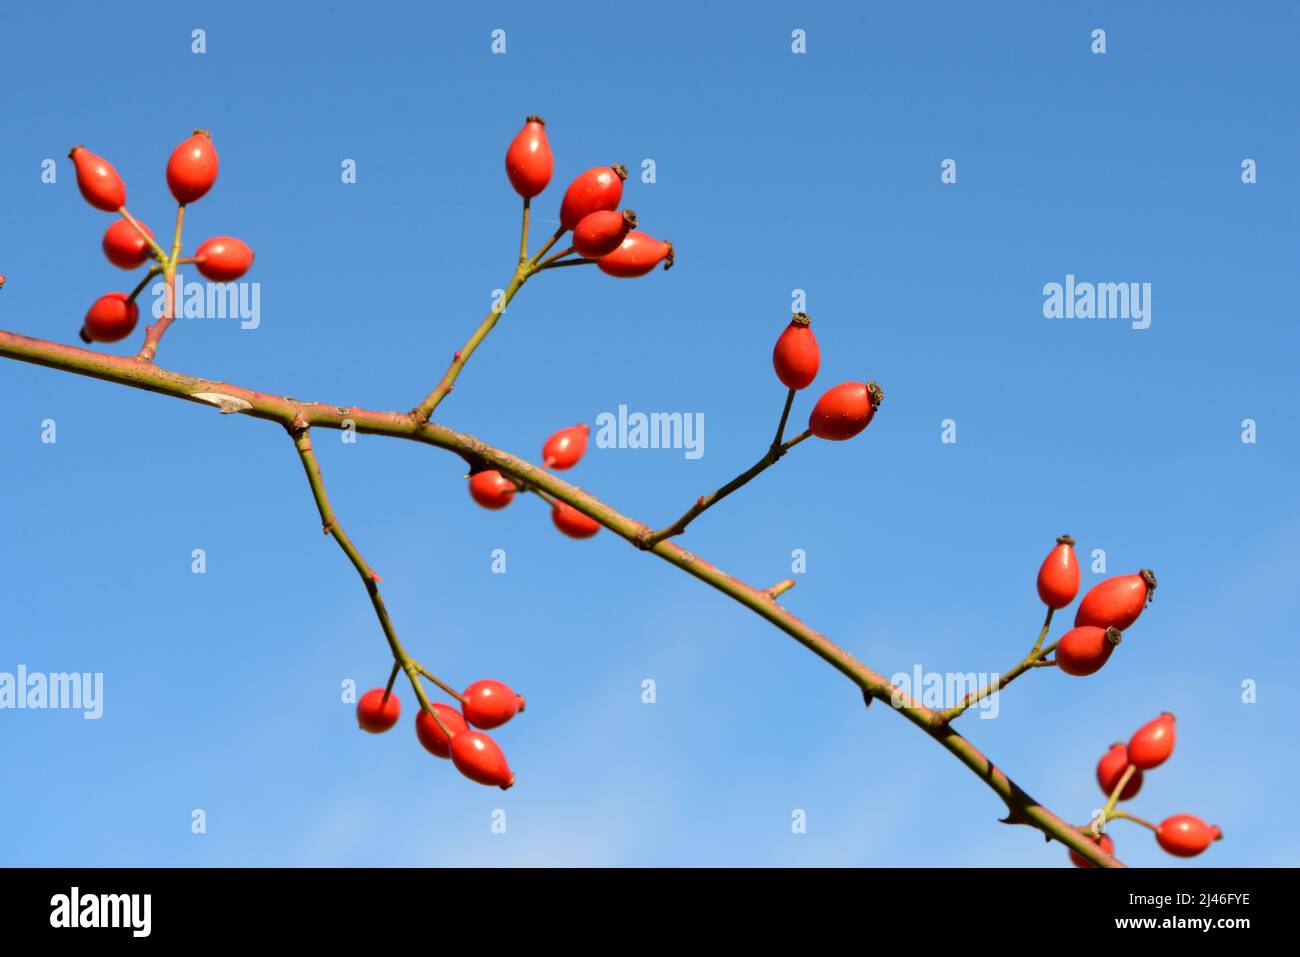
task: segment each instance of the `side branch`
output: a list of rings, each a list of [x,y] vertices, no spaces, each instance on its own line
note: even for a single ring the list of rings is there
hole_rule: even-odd
[[[400,642],[378,588],[380,577],[369,565],[338,522],[324,486],[323,476],[313,449],[309,429],[304,426],[291,426],[289,431],[298,452],[320,515],[324,532],[332,536],[353,565],[363,582],[397,667],[407,674],[421,708],[431,716],[442,732],[450,738],[451,734],[429,702],[419,677],[426,673],[422,666],[410,657]]]

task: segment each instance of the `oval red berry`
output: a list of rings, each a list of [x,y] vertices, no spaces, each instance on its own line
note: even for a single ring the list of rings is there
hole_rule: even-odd
[[[675,251],[671,242],[659,240],[643,232],[630,230],[617,249],[596,261],[602,272],[617,278],[635,278],[646,275],[662,262],[666,271],[675,262]]]
[[[85,317],[82,330],[82,338],[86,341],[94,341],[108,343],[119,341],[131,334],[137,324],[139,313],[137,304],[133,301],[128,301],[127,294],[120,292],[113,292],[100,297],[92,304]]]
[[[515,778],[509,768],[504,754],[494,740],[482,732],[468,730],[454,734],[450,746],[451,757],[457,769],[467,777],[478,783],[507,789],[514,784]]]
[[[169,158],[166,171],[168,186],[178,203],[185,204],[195,202],[207,193],[215,183],[219,168],[219,160],[209,134],[204,130],[197,130],[177,147]]]
[[[112,264],[124,269],[134,269],[144,264],[150,256],[151,248],[148,242],[132,224],[120,219],[111,224],[106,230],[102,240],[102,247],[106,256]],[[152,231],[144,224],[140,223],[141,228],[152,238]]]
[[[1129,765],[1126,745],[1116,742],[1098,762],[1096,773],[1097,780],[1102,793],[1109,797],[1122,778]],[[1120,800],[1128,800],[1136,796],[1140,790],[1143,780],[1143,771],[1137,770],[1131,777],[1120,794]]]
[[[516,136],[508,148],[505,158],[506,171],[512,186],[518,194],[527,199],[540,194],[548,185],[553,172],[554,160],[546,133],[544,120],[537,116],[528,116],[523,128]]]
[[[230,282],[238,279],[246,273],[254,261],[254,252],[242,241],[233,237],[220,236],[208,239],[197,248],[195,255],[197,268],[204,277],[215,282]]]
[[[1070,604],[1077,595],[1080,585],[1080,570],[1074,548],[1075,542],[1069,535],[1058,536],[1056,545],[1044,560],[1038,574],[1037,587],[1040,598],[1049,608],[1060,609]]]
[[[356,710],[358,723],[362,729],[370,733],[382,733],[390,729],[400,717],[400,702],[396,694],[389,692],[385,698],[385,689],[377,688],[366,692],[358,701]]]
[[[416,716],[416,732],[418,740],[425,749],[436,756],[445,759],[450,758],[450,739],[430,714],[421,709]],[[453,736],[469,729],[466,719],[461,712],[450,706],[442,703],[433,703],[431,707],[443,724]]]
[[[1146,568],[1138,573],[1114,577],[1106,580],[1093,587],[1084,597],[1076,613],[1075,624],[1117,628],[1121,631],[1127,630],[1138,618],[1151,598],[1156,586],[1155,574]]]
[[[599,523],[565,503],[557,501],[553,507],[552,516],[553,522],[558,529],[567,536],[578,539],[585,539],[593,536],[601,529]]]
[[[797,313],[778,338],[773,354],[773,365],[778,378],[787,388],[802,389],[811,384],[818,373],[820,360],[819,346],[810,326],[810,319],[805,313]]]
[[[1111,838],[1103,832],[1099,837],[1093,836],[1089,830],[1083,828],[1079,828],[1080,833],[1089,836],[1093,843],[1098,845],[1104,853],[1114,856],[1114,844]],[[1071,848],[1069,855],[1071,861],[1075,867],[1084,868],[1091,868],[1097,866]]]
[[[524,709],[524,699],[503,683],[492,679],[485,679],[473,683],[464,690],[462,706],[466,720],[477,728],[488,730],[504,724]]]
[[[828,440],[847,440],[859,434],[870,424],[876,409],[883,400],[883,393],[876,383],[845,382],[833,387],[821,396],[810,415],[809,428],[813,435]]]
[[[590,169],[579,175],[568,188],[562,201],[560,213],[561,226],[567,230],[572,230],[588,215],[597,211],[617,209],[622,198],[623,182],[627,175],[626,168],[619,164]]]
[[[1132,737],[1127,747],[1129,761],[1141,770],[1149,770],[1158,766],[1170,757],[1174,749],[1176,737],[1174,716],[1166,712],[1141,727]]]
[[[512,501],[517,488],[497,470],[484,470],[471,475],[469,482],[469,492],[474,501],[482,507],[495,510],[506,507]]]
[[[571,468],[580,460],[587,448],[589,428],[586,424],[580,424],[557,431],[545,443],[542,450],[542,459],[545,466],[560,470]]]
[[[126,189],[123,181],[111,164],[83,147],[79,146],[73,148],[69,155],[74,162],[79,190],[86,201],[96,208],[110,212],[116,211],[124,206],[126,201]]]
[[[1058,643],[1055,654],[1055,661],[1062,672],[1075,676],[1085,676],[1093,674],[1103,667],[1120,641],[1122,636],[1117,629],[1105,629],[1093,626],[1082,626],[1067,632]]]
[[[1157,843],[1168,853],[1181,857],[1190,857],[1198,855],[1208,848],[1214,841],[1223,838],[1219,827],[1206,824],[1202,819],[1189,814],[1179,814],[1168,818],[1160,824],[1156,832]]]

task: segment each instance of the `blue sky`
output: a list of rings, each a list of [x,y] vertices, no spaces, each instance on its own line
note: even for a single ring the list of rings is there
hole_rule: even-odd
[[[808,556],[786,605],[879,671],[1000,671],[1021,658],[1042,619],[1033,575],[1058,533],[1105,551],[1110,574],[1155,568],[1158,597],[1102,673],[1086,680],[1037,671],[1007,690],[995,721],[966,717],[969,737],[1052,810],[1082,823],[1101,802],[1092,771],[1103,750],[1164,709],[1180,717],[1176,756],[1149,777],[1131,811],[1155,819],[1186,811],[1220,824],[1227,838],[1188,866],[1300,864],[1284,810],[1300,800],[1288,702],[1300,673],[1288,602],[1297,570],[1296,245],[1294,10],[1284,4],[876,5],[845,4],[467,5],[337,5],[321,13],[236,2],[62,14],[22,4],[0,10],[1,328],[70,343],[95,296],[130,284],[98,251],[109,218],[80,201],[65,152],[79,142],[109,158],[128,181],[130,209],[160,232],[173,216],[162,173],[168,152],[195,127],[212,128],[223,165],[217,187],[189,212],[189,240],[234,233],[256,248],[262,324],[181,320],[162,343],[161,366],[302,398],[406,410],[430,388],[511,272],[519,212],[501,158],[526,113],[547,117],[556,179],[534,208],[543,235],[569,178],[593,164],[655,160],[657,182],[629,181],[624,203],[679,249],[675,269],[630,283],[579,268],[541,275],[521,293],[436,418],[533,459],[552,430],[619,408],[704,414],[706,451],[594,449],[568,477],[631,515],[662,525],[762,454],[783,400],[769,354],[800,288],[823,349],[822,373],[793,413],[801,422],[822,387],[875,377],[888,396],[869,432],[847,444],[811,441],[692,527],[682,543],[757,585],[788,577],[793,549]],[[528,712],[497,734],[520,781],[508,794],[470,784],[417,747],[407,714],[386,737],[358,733],[339,682],[383,683],[387,651],[361,587],[319,524],[292,446],[276,427],[5,360],[0,365],[3,624],[0,670],[103,672],[104,717],[93,722],[67,711],[0,711],[0,864],[632,864],[1061,865],[1066,853],[1025,829],[1002,827],[999,800],[955,760],[787,638],[724,597],[603,532],[585,543],[562,538],[533,499],[492,514],[472,505],[455,456],[378,438],[316,437],[339,518],[378,570],[398,629],[413,654],[458,684],[493,675],[528,695]],[[1043,317],[1044,285],[1078,281],[1151,283],[1152,323]],[[1116,821],[1117,854],[1133,865],[1173,865],[1146,832]],[[190,53],[192,29],[207,30],[207,53]],[[1107,53],[1090,53],[1092,29],[1106,29]],[[358,183],[340,183],[342,160],[356,160]],[[790,52],[793,29],[807,30],[807,54]],[[57,183],[41,183],[43,159],[58,160]],[[207,574],[190,573],[194,548],[206,550]],[[940,183],[943,160],[957,161],[957,183]],[[207,834],[191,834],[192,810],[205,810]]]

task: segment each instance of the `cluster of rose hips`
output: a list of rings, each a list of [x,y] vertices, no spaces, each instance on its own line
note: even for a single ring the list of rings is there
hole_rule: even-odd
[[[1116,802],[1133,798],[1142,786],[1143,772],[1157,767],[1171,756],[1175,744],[1174,716],[1166,712],[1137,730],[1127,745],[1116,743],[1099,761],[1096,773],[1100,789],[1111,800],[1102,813],[1102,825],[1111,815],[1134,820],[1152,829],[1161,848],[1176,856],[1189,857],[1200,853],[1222,836],[1220,830],[1189,814],[1174,815],[1156,826],[1113,809]],[[1150,569],[1142,569],[1138,573],[1111,577],[1090,589],[1078,606],[1073,627],[1055,645],[1054,664],[1067,675],[1082,676],[1094,674],[1105,665],[1127,629],[1138,619],[1152,597],[1158,581]],[[1044,561],[1037,577],[1038,594],[1051,613],[1071,604],[1080,587],[1080,569],[1074,549],[1075,539],[1063,534]],[[1081,829],[1108,854],[1113,853],[1114,843],[1105,833],[1093,836],[1089,829]],[[1078,867],[1093,866],[1073,850],[1069,858]]]
[[[1166,712],[1139,728],[1127,743],[1114,743],[1098,762],[1096,775],[1099,786],[1111,801],[1102,815],[1102,823],[1111,816],[1132,820],[1152,830],[1160,847],[1170,854],[1179,857],[1192,857],[1201,853],[1222,836],[1221,829],[1191,814],[1175,814],[1156,826],[1126,813],[1113,811],[1113,803],[1129,800],[1138,794],[1143,782],[1143,773],[1164,763],[1172,754],[1175,742],[1175,717]],[[1114,854],[1114,843],[1106,832],[1094,835],[1089,831],[1091,839],[1108,854]],[[1077,867],[1092,867],[1091,863],[1072,850],[1069,857]]]
[[[581,423],[557,431],[545,443],[542,449],[542,468],[567,469],[576,465],[586,451],[589,431],[589,426]],[[485,468],[469,474],[469,492],[474,501],[486,509],[499,510],[509,505],[520,488],[502,475],[498,470]],[[552,505],[552,521],[561,532],[570,537],[580,539],[590,538],[600,530],[600,524],[566,503],[551,498],[539,490],[534,491]]]
[[[441,702],[433,703],[428,711],[422,709],[416,714],[415,728],[417,739],[427,751],[439,758],[450,758],[457,769],[466,777],[480,784],[508,789],[516,781],[502,750],[490,736],[470,727],[488,730],[499,727],[525,709],[525,700],[500,681],[485,679],[472,683],[459,695],[444,687],[461,704],[459,709]],[[362,695],[357,704],[357,721],[362,730],[376,734],[388,731],[400,719],[401,705],[389,682],[389,688],[374,688]]]
[[[617,211],[628,169],[619,164],[590,168],[578,176],[569,186],[561,202],[559,235],[566,231],[573,231],[572,247],[553,257],[558,260],[575,251],[580,258],[568,262],[594,261],[604,273],[620,278],[631,278],[647,275],[662,261],[666,270],[674,263],[673,245],[637,230],[637,218],[632,210]],[[508,147],[505,157],[506,172],[512,186],[526,202],[546,190],[553,172],[554,160],[542,117],[528,116],[523,128]]]
[[[1122,639],[1122,635],[1138,618],[1153,596],[1157,583],[1154,573],[1148,569],[1142,569],[1137,573],[1112,577],[1093,587],[1083,598],[1075,615],[1075,627],[1062,637],[1056,647],[1055,663],[1064,673],[1076,676],[1089,676],[1102,668]],[[1074,548],[1075,540],[1064,534],[1042,564],[1037,581],[1039,596],[1050,610],[1055,611],[1068,606],[1077,594],[1080,582],[1080,571]]]
[[[876,410],[884,398],[882,389],[875,381],[864,383],[850,381],[839,384],[825,392],[816,403],[810,415],[808,433],[823,439],[834,440],[847,440],[862,432],[870,423]],[[773,351],[773,364],[777,377],[790,391],[790,396],[811,384],[819,372],[820,358],[819,346],[811,329],[811,319],[806,313],[795,314],[785,330],[779,336]]]
[[[150,277],[162,271],[173,275],[176,265],[192,262],[204,277],[215,282],[232,282],[243,276],[252,265],[254,253],[245,243],[235,237],[217,236],[202,242],[192,259],[181,259],[180,224],[184,208],[204,196],[215,183],[220,165],[208,131],[198,129],[172,152],[166,167],[166,181],[179,206],[176,238],[170,254],[157,243],[151,229],[126,211],[126,184],[108,161],[79,145],[68,153],[75,166],[79,189],[86,201],[99,210],[117,213],[123,218],[109,225],[102,239],[103,252],[112,264],[126,270],[138,269],[151,259],[156,263],[132,293],[110,292],[97,299],[87,312],[80,334],[84,342],[118,342],[134,332],[140,314],[136,299]],[[169,286],[168,297],[169,309],[174,309],[174,295]]]

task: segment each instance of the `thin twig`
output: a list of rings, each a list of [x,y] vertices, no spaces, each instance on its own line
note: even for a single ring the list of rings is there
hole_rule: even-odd
[[[806,432],[784,444],[774,444],[755,464],[722,487],[707,496],[702,496],[681,516],[671,525],[647,535],[641,545],[645,548],[652,548],[660,542],[680,534],[687,528],[692,521],[705,511],[753,479],[775,463],[791,448],[809,436],[811,432]]]
[[[362,580],[391,651],[395,664],[407,674],[422,709],[429,713],[442,732],[450,738],[451,733],[431,706],[419,679],[423,668],[409,656],[399,640],[378,588],[379,577],[365,560],[337,520],[325,488],[322,474],[312,446],[309,428],[291,426],[290,432],[301,460],[326,533],[331,535],[351,562]]]

